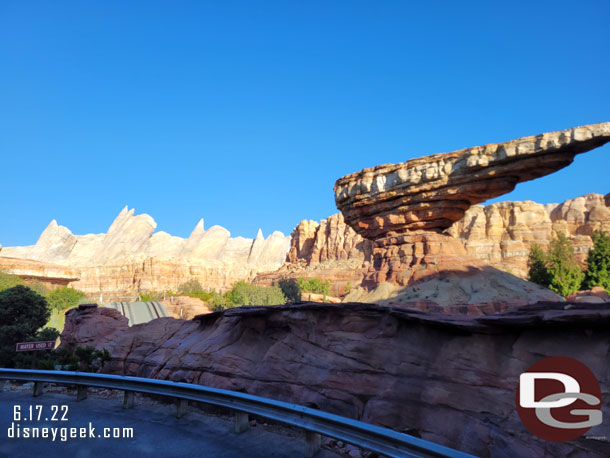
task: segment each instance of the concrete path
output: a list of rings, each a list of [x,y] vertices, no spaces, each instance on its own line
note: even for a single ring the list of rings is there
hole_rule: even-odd
[[[116,457],[125,458],[148,457],[303,457],[306,449],[303,433],[287,428],[257,425],[240,434],[234,434],[232,419],[208,415],[190,406],[186,415],[180,419],[175,418],[175,407],[150,401],[138,404],[133,409],[123,410],[120,398],[106,399],[92,396],[78,403],[72,394],[47,393],[35,398],[28,392],[0,391],[0,457],[76,457],[80,458],[97,457]],[[27,427],[49,427],[49,436],[53,436],[50,428],[58,428],[56,438],[17,438],[17,431],[22,436]],[[103,438],[105,428],[125,428],[133,428],[133,438]],[[93,434],[93,438],[70,438],[68,430],[73,427],[82,428],[87,436]],[[318,456],[322,458],[335,458],[339,455],[323,449]],[[21,421],[15,422],[14,405],[20,405]],[[56,421],[52,421],[53,405],[58,406]],[[39,413],[35,405],[42,405],[40,421],[36,421]],[[64,409],[67,405],[66,421],[60,421]],[[23,419],[29,416],[30,405],[34,415],[34,419]],[[65,441],[61,440],[61,428],[66,428],[63,433],[67,437]],[[110,430],[111,435],[117,430]]]

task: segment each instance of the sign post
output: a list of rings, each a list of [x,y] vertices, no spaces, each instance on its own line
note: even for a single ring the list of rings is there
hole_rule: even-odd
[[[36,342],[24,342],[16,344],[16,352],[25,351],[44,350],[53,349],[55,346],[55,341],[40,341]]]

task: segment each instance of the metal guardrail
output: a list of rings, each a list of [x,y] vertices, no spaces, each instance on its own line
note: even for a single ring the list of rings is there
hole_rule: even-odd
[[[133,393],[138,392],[173,397],[179,400],[176,414],[179,418],[185,413],[188,400],[231,408],[235,411],[235,431],[239,433],[246,430],[248,426],[248,414],[253,414],[306,430],[309,456],[314,456],[320,445],[320,435],[331,437],[391,457],[421,457],[474,458],[471,455],[396,431],[298,405],[237,392],[198,385],[162,380],[104,374],[64,371],[55,371],[0,368],[0,380],[14,380],[34,382],[34,396],[42,395],[42,383],[78,385],[77,401],[87,398],[87,387],[124,390],[124,408],[131,408],[134,404]]]

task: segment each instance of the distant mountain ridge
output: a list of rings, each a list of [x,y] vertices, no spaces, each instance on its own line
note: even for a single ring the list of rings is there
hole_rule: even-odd
[[[199,221],[188,238],[173,236],[163,231],[155,232],[157,224],[151,216],[146,214],[134,215],[135,211],[126,206],[115,219],[106,233],[98,234],[75,235],[67,228],[53,220],[42,233],[35,245],[16,247],[2,247],[1,256],[41,261],[81,269],[81,279],[72,285],[88,292],[131,292],[140,290],[159,291],[176,288],[181,282],[194,278],[199,280],[205,287],[213,289],[228,289],[235,281],[252,279],[259,272],[277,270],[283,263],[290,246],[291,238],[276,230],[265,239],[260,228],[255,239],[240,237],[232,238],[228,230],[220,226],[213,226],[205,231],[203,218]]]

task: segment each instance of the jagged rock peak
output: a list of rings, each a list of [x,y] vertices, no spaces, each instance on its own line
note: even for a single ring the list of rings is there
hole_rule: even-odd
[[[204,234],[205,232],[204,224],[204,220],[205,219],[201,218],[193,230],[189,238],[194,238]]]

